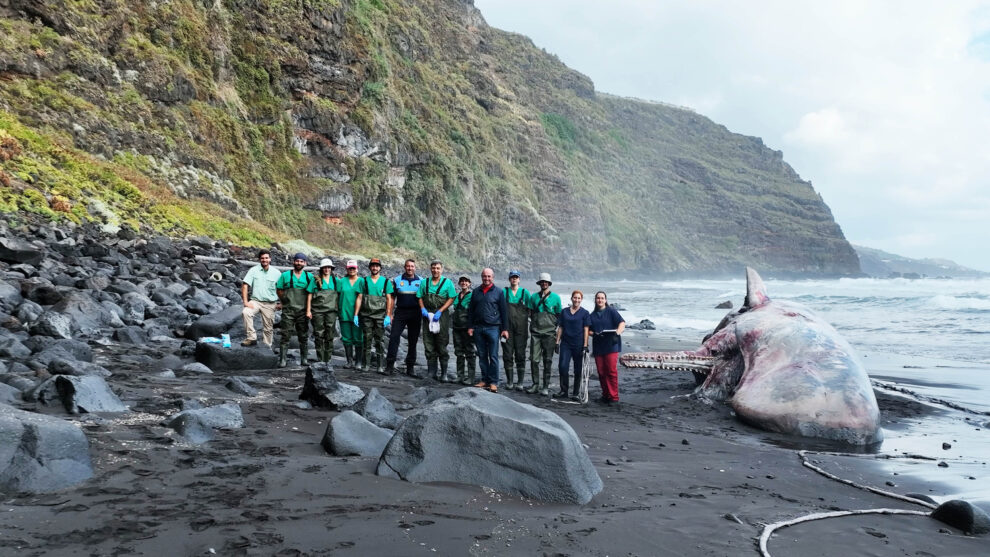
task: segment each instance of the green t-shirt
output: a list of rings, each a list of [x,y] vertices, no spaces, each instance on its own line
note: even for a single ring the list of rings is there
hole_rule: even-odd
[[[535,312],[546,312],[554,314],[559,314],[562,310],[562,304],[561,299],[557,293],[550,292],[545,302],[541,303],[541,297],[540,292],[535,292],[530,295],[527,306],[531,310]]]
[[[338,290],[337,286],[342,280],[338,277],[332,275],[325,280],[321,277],[315,277],[307,289],[308,292],[315,293],[318,289],[325,290]]]
[[[297,289],[308,290],[311,283],[314,282],[313,276],[308,272],[304,270],[299,276],[296,276],[293,270],[288,270],[282,273],[275,285],[276,289],[280,290]]]
[[[528,307],[528,303],[530,295],[527,289],[520,287],[517,290],[514,296],[510,287],[503,287],[503,291],[506,298],[507,304],[513,304],[522,303],[523,305]]]
[[[423,299],[430,293],[437,294],[445,298],[452,298],[456,297],[457,293],[455,288],[453,282],[445,277],[441,277],[437,284],[432,284],[432,277],[423,279],[417,292],[417,298]]]
[[[349,278],[345,276],[338,281],[338,288],[340,293],[339,306],[339,315],[342,322],[350,322],[354,316],[354,309],[357,295],[360,291],[364,278],[357,276],[353,285],[350,282]]]
[[[359,279],[358,284],[360,284],[359,292],[363,295],[380,296],[394,294],[394,286],[393,281],[388,279],[380,274],[377,283],[373,281],[370,277],[366,277]]]
[[[266,272],[260,264],[251,268],[246,274],[242,282],[248,285],[251,291],[250,295],[250,299],[265,302],[277,302],[276,284],[280,277],[280,271],[275,268],[270,266]]]

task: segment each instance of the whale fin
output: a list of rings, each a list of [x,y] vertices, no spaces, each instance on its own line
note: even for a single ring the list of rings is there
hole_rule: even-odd
[[[746,267],[747,286],[746,305],[750,308],[756,308],[770,301],[770,299],[766,292],[766,288],[762,279],[756,271],[750,267]]]

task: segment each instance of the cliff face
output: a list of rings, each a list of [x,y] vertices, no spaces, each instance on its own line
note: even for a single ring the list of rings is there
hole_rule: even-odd
[[[820,197],[781,158],[758,139],[737,135],[689,110],[596,94],[592,83],[522,37],[488,27],[470,2],[451,0],[235,0],[131,2],[120,0],[0,0],[0,210],[26,210],[61,218],[147,225],[173,233],[205,233],[247,243],[296,237],[338,253],[443,256],[456,265],[511,265],[534,269],[588,271],[722,272],[747,264],[770,270],[832,274],[857,273],[859,262]]]

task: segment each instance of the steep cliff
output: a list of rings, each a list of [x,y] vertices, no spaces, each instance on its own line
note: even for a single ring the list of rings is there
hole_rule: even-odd
[[[705,273],[730,271],[746,263],[763,269],[816,274],[856,274],[859,262],[822,200],[781,158],[758,139],[738,135],[687,109],[597,94],[591,81],[519,36],[488,27],[469,0],[179,0],[147,2],[116,0],[0,0],[0,211],[25,210],[62,218],[145,225],[176,234],[204,233],[248,244],[296,237],[335,253],[440,256],[464,268],[482,263],[581,272],[604,270]]]

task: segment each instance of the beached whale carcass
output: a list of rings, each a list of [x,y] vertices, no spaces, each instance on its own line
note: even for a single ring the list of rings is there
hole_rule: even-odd
[[[871,384],[863,365],[848,342],[831,326],[802,305],[787,301],[769,300],[762,280],[755,270],[747,267],[747,295],[744,307],[728,314],[697,351],[636,353],[622,355],[623,366],[692,371],[701,379],[695,395],[714,400],[727,400],[741,420],[766,430],[862,445],[878,443],[883,439],[879,423],[879,410]]]

